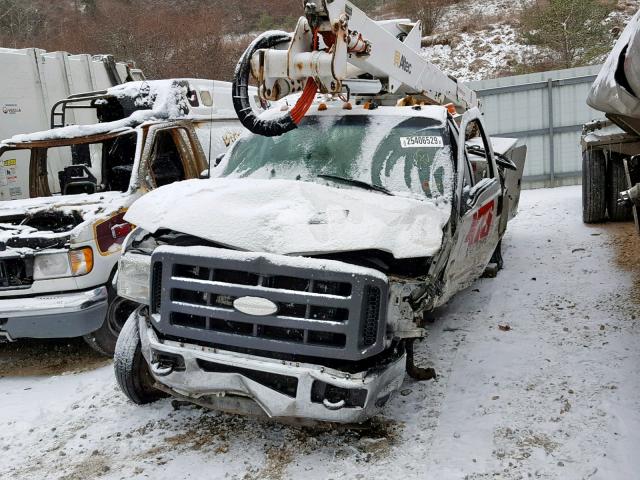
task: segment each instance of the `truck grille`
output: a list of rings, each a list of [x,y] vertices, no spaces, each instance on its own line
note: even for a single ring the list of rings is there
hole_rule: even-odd
[[[28,288],[33,284],[33,258],[5,258],[0,260],[0,290],[4,290]]]
[[[356,361],[378,354],[384,349],[385,317],[388,287],[386,281],[375,271],[337,262],[304,258],[304,263],[290,257],[240,252],[207,247],[165,247],[158,248],[152,257],[151,302],[156,328],[163,334],[215,345],[283,353]],[[275,312],[257,316],[241,312],[233,303],[246,297],[257,298],[275,306]]]

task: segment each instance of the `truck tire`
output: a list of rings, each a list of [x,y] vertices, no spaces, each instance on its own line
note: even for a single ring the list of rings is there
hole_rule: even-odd
[[[583,219],[584,223],[600,223],[606,221],[606,161],[604,152],[600,150],[589,149],[583,152],[582,189]]]
[[[618,205],[619,193],[628,189],[626,175],[623,162],[624,157],[620,155],[614,154],[608,162],[607,171],[607,207],[609,220],[617,222],[622,221],[629,221],[632,217],[632,208],[629,206],[622,206]]]
[[[114,357],[114,370],[116,379],[120,388],[130,401],[138,405],[151,403],[167,396],[162,392],[154,388],[154,380],[149,371],[148,366],[141,352],[141,344],[139,332],[137,315],[132,314],[124,325],[117,342]]]
[[[109,304],[105,320],[100,328],[94,332],[84,336],[84,340],[94,350],[106,356],[113,357],[119,334],[128,318],[139,305],[118,296],[115,290],[111,286],[111,281],[108,285],[109,296],[108,299]]]

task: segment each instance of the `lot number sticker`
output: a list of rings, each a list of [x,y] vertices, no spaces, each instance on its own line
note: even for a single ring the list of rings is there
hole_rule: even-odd
[[[436,136],[415,136],[413,137],[401,137],[400,139],[402,148],[426,148],[433,147],[440,148],[444,147],[443,141],[442,137]]]

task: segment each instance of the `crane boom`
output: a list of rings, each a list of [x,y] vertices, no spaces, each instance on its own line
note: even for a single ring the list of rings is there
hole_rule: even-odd
[[[251,61],[252,74],[260,81],[261,95],[270,100],[278,100],[289,94],[301,91],[309,78],[314,79],[322,93],[341,94],[348,86],[352,93],[404,95],[421,95],[427,103],[443,105],[453,103],[461,112],[479,105],[475,92],[446,74],[419,54],[422,29],[419,22],[414,24],[406,20],[397,20],[378,22],[371,19],[361,10],[346,0],[319,0],[318,4],[305,1],[305,16],[300,18],[287,50],[263,49],[253,55]]]

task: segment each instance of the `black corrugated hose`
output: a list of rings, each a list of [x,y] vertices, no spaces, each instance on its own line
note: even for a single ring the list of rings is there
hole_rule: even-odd
[[[251,72],[251,57],[257,50],[273,48],[280,44],[291,41],[291,34],[281,31],[272,31],[264,33],[254,40],[241,57],[236,67],[233,80],[232,91],[234,108],[240,121],[247,129],[256,134],[270,137],[279,136],[296,128],[297,126],[290,112],[276,118],[268,120],[259,119],[251,106],[249,99],[249,83]]]

